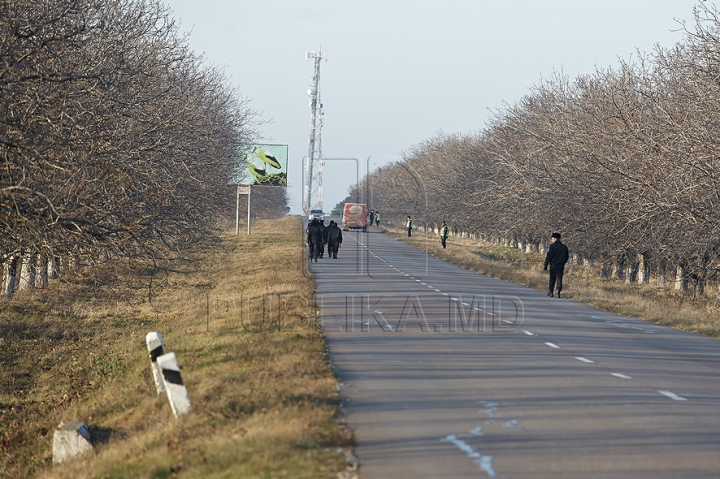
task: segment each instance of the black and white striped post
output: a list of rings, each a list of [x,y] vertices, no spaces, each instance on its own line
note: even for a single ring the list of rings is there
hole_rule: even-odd
[[[160,332],[151,332],[146,335],[147,348],[150,355],[151,363],[151,368],[154,380],[156,385],[157,395],[165,394],[165,385],[161,370],[157,363],[157,358],[165,354],[163,341]]]
[[[176,418],[181,415],[189,414],[191,407],[189,397],[180,373],[180,368],[175,353],[171,352],[157,357],[157,364],[161,370],[166,392],[173,412]]]

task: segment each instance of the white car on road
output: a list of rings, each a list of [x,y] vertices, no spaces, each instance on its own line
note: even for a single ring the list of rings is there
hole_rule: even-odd
[[[318,209],[310,210],[310,211],[308,215],[308,221],[312,221],[313,219],[317,219],[320,221],[324,220],[324,216],[325,216],[323,211]]]

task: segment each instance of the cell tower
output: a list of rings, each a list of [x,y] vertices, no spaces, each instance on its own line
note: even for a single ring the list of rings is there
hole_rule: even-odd
[[[314,58],[314,71],[312,87],[307,91],[310,98],[309,104],[311,111],[311,127],[308,142],[308,152],[305,170],[305,186],[303,206],[303,211],[306,216],[311,209],[323,209],[322,184],[322,168],[323,164],[321,130],[323,124],[322,115],[323,115],[320,91],[320,64],[322,59],[327,60],[327,53],[306,52],[306,61]]]

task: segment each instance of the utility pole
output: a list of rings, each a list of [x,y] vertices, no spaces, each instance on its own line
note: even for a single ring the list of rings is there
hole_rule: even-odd
[[[311,111],[311,126],[308,144],[308,152],[305,169],[305,186],[303,204],[303,211],[306,216],[311,209],[323,209],[322,184],[322,168],[323,164],[321,130],[323,123],[322,117],[323,113],[320,92],[320,63],[323,58],[327,61],[327,53],[306,52],[306,61],[314,58],[314,71],[312,87],[307,91],[310,98],[309,103]]]

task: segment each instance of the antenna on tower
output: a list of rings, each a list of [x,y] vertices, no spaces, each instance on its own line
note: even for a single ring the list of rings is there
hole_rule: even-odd
[[[322,168],[323,164],[321,130],[323,123],[322,117],[323,113],[320,92],[320,63],[323,58],[327,61],[327,53],[306,51],[306,61],[314,58],[314,73],[311,87],[307,92],[310,98],[309,105],[311,112],[311,125],[308,143],[308,152],[305,169],[305,187],[303,205],[303,211],[306,216],[312,209],[323,209],[322,185]]]

